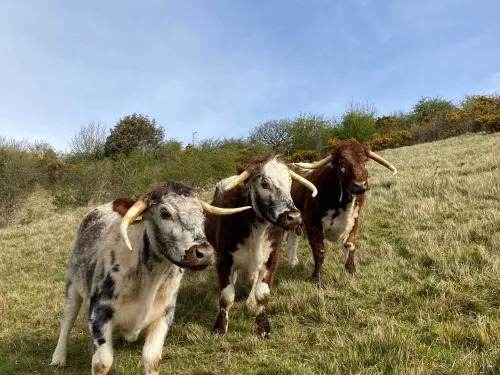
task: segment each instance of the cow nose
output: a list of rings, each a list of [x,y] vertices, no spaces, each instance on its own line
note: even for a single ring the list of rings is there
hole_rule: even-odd
[[[288,212],[286,216],[288,221],[293,222],[297,222],[301,223],[302,219],[301,217],[301,213],[299,212],[291,211],[289,212]]]
[[[366,187],[367,187],[366,181],[362,181],[364,182],[354,182],[353,185],[354,189],[354,193],[359,194],[363,193],[366,191]]]
[[[212,246],[204,244],[205,245],[194,245],[189,248],[186,252],[183,263],[184,267],[193,269],[194,270],[198,270],[203,268],[214,263],[214,250]]]
[[[298,211],[288,211],[281,215],[280,214],[280,219],[279,219],[277,224],[284,228],[285,229],[289,230],[294,228],[298,225],[302,224],[302,217],[300,212]]]

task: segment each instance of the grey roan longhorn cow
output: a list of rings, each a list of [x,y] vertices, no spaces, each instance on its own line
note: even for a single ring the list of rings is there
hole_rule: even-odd
[[[305,230],[312,250],[315,263],[312,279],[317,285],[320,281],[321,269],[325,254],[324,240],[333,241],[342,240],[345,257],[345,268],[352,275],[355,271],[354,257],[355,241],[359,226],[359,214],[365,199],[365,191],[369,189],[368,180],[368,173],[365,165],[369,158],[392,170],[394,175],[398,171],[392,164],[375,153],[368,147],[353,141],[345,141],[338,146],[325,158],[315,163],[298,163],[288,165],[298,174],[312,182],[318,189],[318,195],[314,200],[309,196],[303,186],[294,182],[292,186],[292,195],[295,205],[302,211]],[[298,261],[296,254],[299,236],[294,231],[288,231],[288,260],[293,267]]]
[[[164,340],[173,319],[177,296],[184,269],[201,270],[214,262],[213,248],[206,239],[203,228],[204,212],[214,215],[227,215],[243,211],[252,207],[241,207],[227,210],[211,206],[200,200],[192,187],[180,182],[169,182],[158,184],[147,191],[140,201],[134,202],[128,198],[121,198],[96,208],[85,216],[79,226],[68,264],[65,305],[61,321],[60,337],[52,358],[52,365],[64,366],[66,362],[66,352],[68,336],[83,302],[89,330],[93,343],[92,374],[108,374],[113,361],[112,332],[117,329],[128,342],[136,340],[140,332],[145,330],[146,334],[142,357],[146,374],[158,374],[160,365]],[[141,214],[143,220],[136,220]]]

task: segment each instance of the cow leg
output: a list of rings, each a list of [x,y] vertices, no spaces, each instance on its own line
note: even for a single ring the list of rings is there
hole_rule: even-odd
[[[325,255],[324,236],[320,224],[319,227],[313,224],[307,228],[307,232],[308,238],[313,254],[315,264],[312,276],[312,280],[313,284],[319,286],[320,284],[322,264],[323,264]]]
[[[267,305],[270,295],[270,290],[279,262],[279,256],[280,244],[274,246],[274,250],[270,255],[264,269],[259,276],[259,281],[256,286],[255,291],[255,299],[257,303],[257,313],[255,323],[255,332],[259,338],[269,338],[271,334],[271,329],[268,317]]]
[[[297,255],[297,250],[300,238],[294,231],[288,231],[287,237],[288,259],[289,264],[293,267],[297,265],[299,262]]]
[[[57,366],[64,367],[66,363],[66,356],[68,336],[73,326],[80,309],[83,300],[76,288],[69,280],[68,282],[63,313],[61,319],[61,329],[57,345],[52,357],[51,366]]]
[[[144,347],[143,348],[142,357],[146,375],[155,375],[159,374],[159,369],[161,365],[162,357],[162,351],[165,339],[169,328],[173,320],[175,307],[167,308],[165,315],[154,322],[147,328]]]
[[[364,202],[364,195],[357,198],[355,205],[355,210],[357,214],[354,220],[353,226],[348,236],[344,241],[343,245],[343,249],[345,257],[345,268],[350,274],[354,274],[356,271],[354,259],[354,255],[356,238],[358,232],[359,226],[359,216],[361,208]]]
[[[91,302],[89,318],[89,330],[91,331],[94,345],[94,353],[92,357],[92,375],[106,375],[109,371],[113,361],[112,332],[112,318],[114,311],[111,307],[105,304],[101,304],[94,294],[92,299],[96,298],[97,302]]]
[[[220,301],[220,311],[213,329],[212,335],[222,335],[226,333],[228,328],[228,312],[234,302],[235,296],[235,285],[237,277],[237,272],[231,270],[231,265],[220,261],[217,265],[219,280],[219,285],[221,290]]]

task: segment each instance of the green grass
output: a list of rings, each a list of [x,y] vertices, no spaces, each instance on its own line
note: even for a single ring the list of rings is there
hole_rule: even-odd
[[[235,305],[231,311],[229,332],[225,337],[213,338],[210,334],[217,312],[218,292],[214,268],[201,273],[189,272],[183,281],[175,321],[166,339],[162,374],[500,374],[500,134],[486,135],[475,134],[417,146],[384,151],[383,155],[398,168],[399,174],[394,177],[385,169],[370,161],[371,188],[362,216],[360,237],[357,246],[357,276],[351,277],[344,272],[340,244],[329,244],[321,289],[311,286],[312,257],[305,241],[299,248],[300,265],[292,269],[286,263],[284,251],[269,305],[273,332],[270,340],[262,341],[253,337],[253,314],[245,310],[244,303],[248,287],[240,288]],[[85,329],[80,318],[71,334],[66,370],[54,370],[48,366],[58,335],[60,314],[62,310],[66,261],[76,227],[86,208],[63,212],[57,210],[48,203],[48,197],[39,194],[28,201],[13,225],[0,230],[0,374],[89,374],[91,357],[87,350]],[[120,343],[115,341],[115,358],[111,374],[142,373],[141,351],[142,339],[133,344]]]

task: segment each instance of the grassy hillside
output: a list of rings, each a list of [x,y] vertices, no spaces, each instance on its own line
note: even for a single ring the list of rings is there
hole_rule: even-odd
[[[264,342],[253,337],[253,315],[244,309],[244,301],[249,287],[241,287],[235,305],[231,311],[229,333],[223,338],[212,338],[210,333],[217,314],[218,294],[214,268],[198,274],[189,272],[183,280],[175,322],[166,339],[162,374],[500,374],[500,133],[491,135],[469,135],[432,143],[385,151],[381,153],[398,168],[399,174],[393,177],[387,170],[370,161],[371,189],[362,215],[360,239],[357,246],[358,274],[352,278],[344,272],[340,244],[330,244],[324,268],[323,289],[311,286],[312,258],[309,247],[303,241],[299,253],[300,265],[293,269],[287,265],[284,251],[270,302],[270,320],[273,330],[272,338]],[[89,374],[91,357],[87,350],[83,321],[79,320],[70,337],[67,369],[53,371],[48,365],[56,344],[63,303],[65,268],[69,250],[78,222],[87,209],[62,212],[52,207],[45,195],[39,194],[30,199],[17,214],[16,223],[0,231],[0,374]],[[115,359],[111,374],[142,374],[141,354],[142,341],[131,344],[115,341]]]

